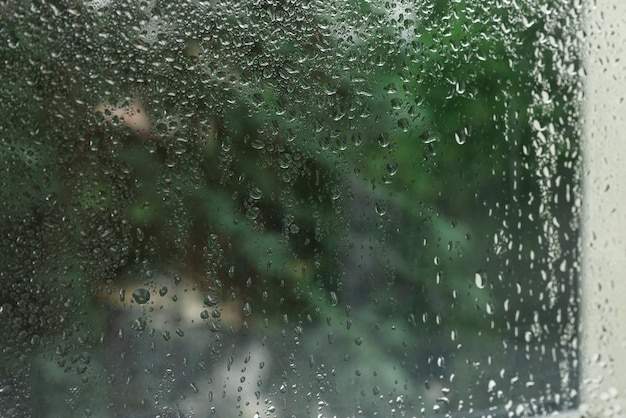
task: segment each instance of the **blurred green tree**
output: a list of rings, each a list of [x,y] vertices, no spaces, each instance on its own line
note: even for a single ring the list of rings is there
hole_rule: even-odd
[[[516,283],[503,276],[536,275],[528,256],[500,255],[513,249],[532,248],[540,272],[554,272],[554,263],[567,261],[564,277],[575,274],[576,244],[575,229],[541,242],[546,210],[563,225],[574,223],[578,213],[561,201],[545,207],[550,184],[537,180],[537,171],[548,169],[551,178],[576,176],[578,151],[573,120],[577,110],[569,100],[579,86],[574,74],[566,78],[559,69],[578,65],[576,56],[540,46],[546,37],[576,44],[567,22],[576,20],[564,2],[552,1],[553,16],[525,1],[522,11],[502,1],[495,6],[472,1],[385,5],[359,0],[341,4],[284,0],[172,3],[156,1],[11,2],[1,11],[0,127],[2,146],[2,260],[0,299],[3,314],[4,356],[26,360],[32,351],[63,338],[59,358],[97,345],[106,329],[104,295],[117,294],[134,280],[138,286],[164,269],[191,278],[199,290],[238,307],[234,321],[272,338],[303,325],[312,329],[305,351],[311,351],[332,321],[345,321],[358,338],[377,338],[381,330],[404,329],[388,337],[389,348],[371,344],[354,356],[359,361],[375,357],[383,369],[395,369],[399,358],[412,358],[400,373],[405,381],[451,380],[442,365],[446,359],[457,367],[473,355],[457,351],[461,343],[498,345],[504,338],[523,339],[503,333],[519,309],[526,318],[538,309],[534,297],[511,302],[511,311],[492,316],[510,298]],[[553,166],[534,156],[545,148],[535,137],[550,125]],[[542,313],[547,318],[567,306],[576,286],[568,282],[565,294]],[[542,91],[562,105],[537,103]],[[475,376],[457,371],[460,388]],[[544,338],[553,343],[562,330],[558,326]],[[550,253],[553,242],[565,242],[556,257]],[[491,402],[488,393],[475,401],[483,406]],[[381,385],[394,386],[392,372]],[[514,224],[515,232],[501,232]]]

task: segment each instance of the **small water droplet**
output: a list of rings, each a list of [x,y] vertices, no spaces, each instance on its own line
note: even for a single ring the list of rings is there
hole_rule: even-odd
[[[487,280],[486,281],[486,276],[485,272],[481,271],[479,271],[475,273],[475,283],[478,288],[481,289],[485,288]]]
[[[250,303],[246,302],[243,307],[242,309],[244,316],[248,316],[251,314],[252,310]]]
[[[388,133],[386,132],[382,133],[378,136],[378,142],[381,147],[384,148],[388,147],[390,142],[390,137]]]
[[[257,187],[251,187],[249,192],[249,196],[254,200],[259,200],[262,198],[262,194],[261,190]]]
[[[209,307],[211,307],[215,306],[220,303],[220,299],[218,296],[212,295],[211,296],[210,294],[206,296],[204,300],[204,304]]]
[[[393,176],[397,173],[398,169],[398,164],[395,162],[389,162],[391,163],[387,163],[386,167],[387,173],[389,176]]]
[[[330,294],[330,302],[331,306],[336,306],[338,303],[338,298],[335,292],[333,291],[331,291]]]
[[[455,140],[457,144],[462,145],[466,143],[469,135],[470,135],[470,129],[467,127],[464,128],[459,130],[454,134]]]
[[[397,121],[397,125],[402,131],[406,133],[407,132],[410,130],[411,125],[410,121],[406,118],[401,118]]]
[[[487,302],[486,305],[486,312],[490,315],[492,315],[494,312],[494,307],[492,303],[491,302]]]
[[[132,327],[134,329],[137,331],[144,331],[146,326],[146,321],[144,318],[140,317],[133,322]]]
[[[437,359],[437,366],[441,368],[445,367],[445,359],[441,356],[440,355]]]
[[[139,288],[141,289],[137,289],[133,292],[132,296],[135,302],[139,304],[143,304],[147,303],[150,299],[150,291],[144,288]]]
[[[387,201],[383,200],[377,200],[375,204],[375,209],[376,213],[380,216],[384,216],[387,212]]]

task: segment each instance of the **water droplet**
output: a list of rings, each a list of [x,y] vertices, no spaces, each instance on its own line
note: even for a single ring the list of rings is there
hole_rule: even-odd
[[[437,359],[437,366],[441,368],[445,367],[445,361],[444,357],[440,356]]]
[[[388,147],[390,142],[389,134],[386,132],[382,133],[378,136],[378,142],[381,147],[384,148]]]
[[[162,287],[161,287],[159,291],[159,295],[162,297],[166,295],[168,291],[168,288],[164,286]]]
[[[254,139],[251,143],[251,146],[254,148],[258,150],[263,150],[261,149],[265,148],[265,144],[262,140],[258,139]]]
[[[249,192],[249,196],[253,199],[255,200],[259,200],[262,198],[262,194],[261,190],[257,187],[251,187]]]
[[[338,303],[338,298],[335,292],[333,291],[331,291],[330,294],[330,302],[331,306],[336,306]]]
[[[150,291],[144,288],[139,288],[141,289],[137,289],[133,292],[132,296],[135,302],[139,304],[143,304],[147,303],[150,299]]]
[[[494,307],[492,303],[491,302],[487,302],[486,305],[486,312],[491,315],[494,313]]]
[[[481,289],[485,288],[487,279],[486,276],[485,272],[481,271],[479,271],[475,273],[475,283],[478,288]]]
[[[389,94],[393,94],[397,93],[397,88],[394,82],[387,84],[384,88],[385,91]]]
[[[389,176],[393,176],[397,173],[398,169],[398,164],[395,162],[394,162],[387,163],[386,168],[386,169]]]
[[[204,304],[209,307],[211,307],[215,306],[220,303],[220,299],[218,296],[212,295],[211,296],[210,294],[206,296],[204,300]]]
[[[246,216],[249,220],[253,221],[258,218],[258,217],[260,213],[260,209],[257,207],[250,207],[246,212]]]
[[[387,201],[383,200],[377,200],[375,204],[375,209],[376,213],[380,216],[384,216],[387,212]]]
[[[252,310],[250,303],[246,302],[243,307],[242,309],[244,316],[248,316],[251,314]]]
[[[132,327],[134,329],[137,331],[144,331],[146,326],[146,321],[144,318],[140,317],[133,322]]]
[[[356,339],[355,337],[355,341],[354,339],[356,345],[358,346],[362,345],[363,341],[362,337],[357,337]]]
[[[459,130],[454,134],[455,140],[457,144],[462,145],[466,143],[469,135],[470,135],[470,129],[467,127],[464,128]]]
[[[397,125],[404,133],[408,132],[411,126],[411,125],[410,121],[406,118],[401,118],[397,121]]]

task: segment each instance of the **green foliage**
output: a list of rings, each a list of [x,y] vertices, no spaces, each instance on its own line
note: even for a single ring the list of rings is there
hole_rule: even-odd
[[[534,245],[542,220],[520,220],[516,210],[538,211],[542,192],[534,172],[542,166],[519,150],[536,148],[532,121],[537,117],[542,125],[575,112],[536,106],[537,70],[548,83],[551,96],[563,98],[576,89],[573,80],[559,79],[537,51],[545,27],[537,11],[513,12],[510,6],[489,7],[470,1],[410,5],[398,16],[365,0],[325,5],[286,1],[191,3],[155,2],[112,2],[105,7],[67,2],[18,4],[1,18],[0,116],[3,230],[0,303],[18,322],[6,329],[5,352],[11,353],[35,335],[49,343],[62,334],[68,345],[106,333],[106,325],[95,319],[107,308],[98,307],[101,292],[119,292],[119,277],[138,266],[141,271],[176,270],[193,277],[201,291],[218,293],[222,299],[249,302],[254,309],[247,325],[276,339],[285,328],[279,319],[285,315],[312,329],[307,351],[326,333],[324,325],[351,308],[355,318],[352,333],[374,341],[382,330],[397,329],[384,346],[366,343],[356,358],[377,358],[382,369],[393,370],[398,358],[411,356],[410,366],[377,380],[392,388],[399,373],[406,382],[449,378],[432,358],[434,351],[454,363],[459,334],[471,344],[476,334],[489,344],[499,341],[510,314],[492,317],[486,305],[501,307],[512,287],[501,277],[527,262],[527,257],[494,257],[494,238],[505,223],[522,222],[525,228],[510,237],[518,248]],[[555,137],[557,166],[568,176],[568,163],[577,160],[577,145]],[[84,312],[86,324],[74,338],[64,334],[78,312]],[[562,253],[565,259],[576,257],[573,240]],[[488,278],[484,290],[474,283],[478,272]],[[539,245],[536,256],[548,260],[548,247]],[[42,318],[67,318],[54,326]],[[525,195],[538,197],[525,205]]]

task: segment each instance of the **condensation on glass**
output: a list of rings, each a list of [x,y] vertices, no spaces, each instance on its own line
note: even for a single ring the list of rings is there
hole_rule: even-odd
[[[0,408],[3,416],[167,417],[172,416],[266,417],[441,416],[530,416],[578,406],[578,302],[580,187],[580,8],[568,1],[291,1],[7,1],[0,4],[0,142],[2,235],[0,273]]]

